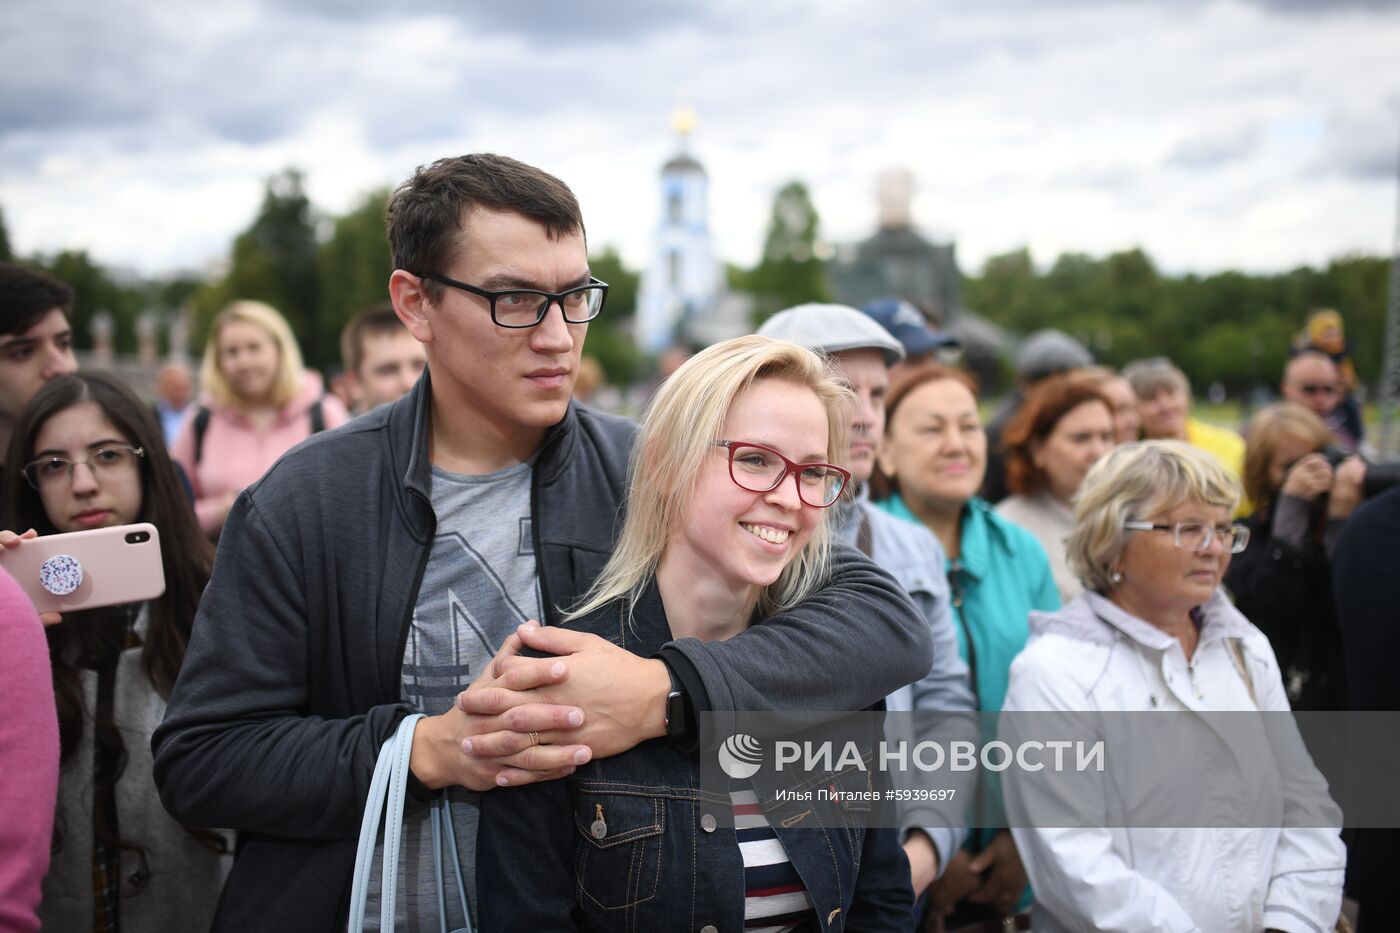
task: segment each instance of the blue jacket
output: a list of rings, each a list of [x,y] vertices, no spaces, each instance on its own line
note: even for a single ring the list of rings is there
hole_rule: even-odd
[[[666,740],[652,740],[614,757],[588,763],[565,780],[492,792],[483,798],[477,845],[478,916],[481,929],[493,932],[712,930],[738,933],[744,928],[745,878],[726,785],[701,781],[699,754],[682,752]],[[873,822],[870,803],[851,808],[776,799],[777,781],[763,769],[751,779],[766,814],[813,902],[812,929],[823,931],[906,931],[913,925],[911,875],[895,830],[864,828]],[[639,600],[629,622],[624,599],[567,625],[603,636],[639,655],[653,655],[671,636],[659,592],[653,583]],[[871,791],[871,772],[852,769],[815,776],[793,789],[835,786],[842,790]],[[876,737],[866,735],[863,745],[869,749]]]

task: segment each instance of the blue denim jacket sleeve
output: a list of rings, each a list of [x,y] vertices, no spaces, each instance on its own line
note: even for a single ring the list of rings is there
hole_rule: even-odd
[[[913,918],[913,897],[910,870],[896,830],[871,828],[866,830],[859,872],[856,879],[854,896],[846,925],[842,929],[848,933],[889,933],[911,929]]]
[[[512,931],[551,933],[578,930],[573,914],[575,898],[573,869],[574,833],[568,784],[562,779],[516,788],[500,788],[482,795],[476,854],[478,929],[495,932]]]

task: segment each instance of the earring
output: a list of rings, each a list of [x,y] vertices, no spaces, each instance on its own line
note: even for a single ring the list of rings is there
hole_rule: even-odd
[[[1114,570],[1110,573],[1109,578],[1111,584],[1116,585],[1120,584],[1123,579],[1123,575],[1121,571]]]

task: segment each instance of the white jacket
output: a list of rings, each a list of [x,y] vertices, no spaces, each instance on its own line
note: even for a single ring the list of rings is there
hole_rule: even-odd
[[[1132,819],[1115,819],[1111,814],[1133,811],[1132,791],[1110,763],[1102,774],[1092,775],[1096,807],[1102,804],[1105,828],[1012,828],[1012,832],[1035,893],[1035,931],[1080,931],[1252,933],[1268,929],[1313,933],[1331,932],[1340,910],[1346,853],[1337,828],[1122,828]],[[1155,711],[1287,711],[1288,707],[1277,663],[1266,637],[1217,592],[1204,607],[1200,642],[1189,664],[1177,639],[1088,591],[1056,613],[1031,613],[1032,640],[1012,665],[1004,712],[1045,710],[1105,712]],[[1325,782],[1305,756],[1303,766],[1269,771],[1248,785],[1248,796],[1277,804],[1277,812],[1288,813],[1301,797],[1323,801],[1325,822],[1341,826],[1341,813],[1325,795]],[[1017,778],[1014,768],[1002,777],[1012,827],[1034,825],[1027,815],[1054,806],[1042,782]],[[1193,806],[1213,790],[1204,782],[1178,782],[1158,789],[1163,796],[1188,795]],[[1251,682],[1247,684],[1229,641],[1237,638]],[[1189,752],[1209,756],[1210,750],[1192,747]]]

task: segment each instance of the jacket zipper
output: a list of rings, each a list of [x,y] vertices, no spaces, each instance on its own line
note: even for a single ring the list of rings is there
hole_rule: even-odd
[[[429,501],[428,508],[432,516],[426,542],[415,575],[409,595],[406,612],[399,633],[395,669],[396,686],[393,693],[396,702],[403,703],[402,693],[403,683],[402,668],[407,639],[410,631],[422,579],[429,563],[436,534],[436,515]],[[409,489],[409,495],[422,499],[421,494]]]

